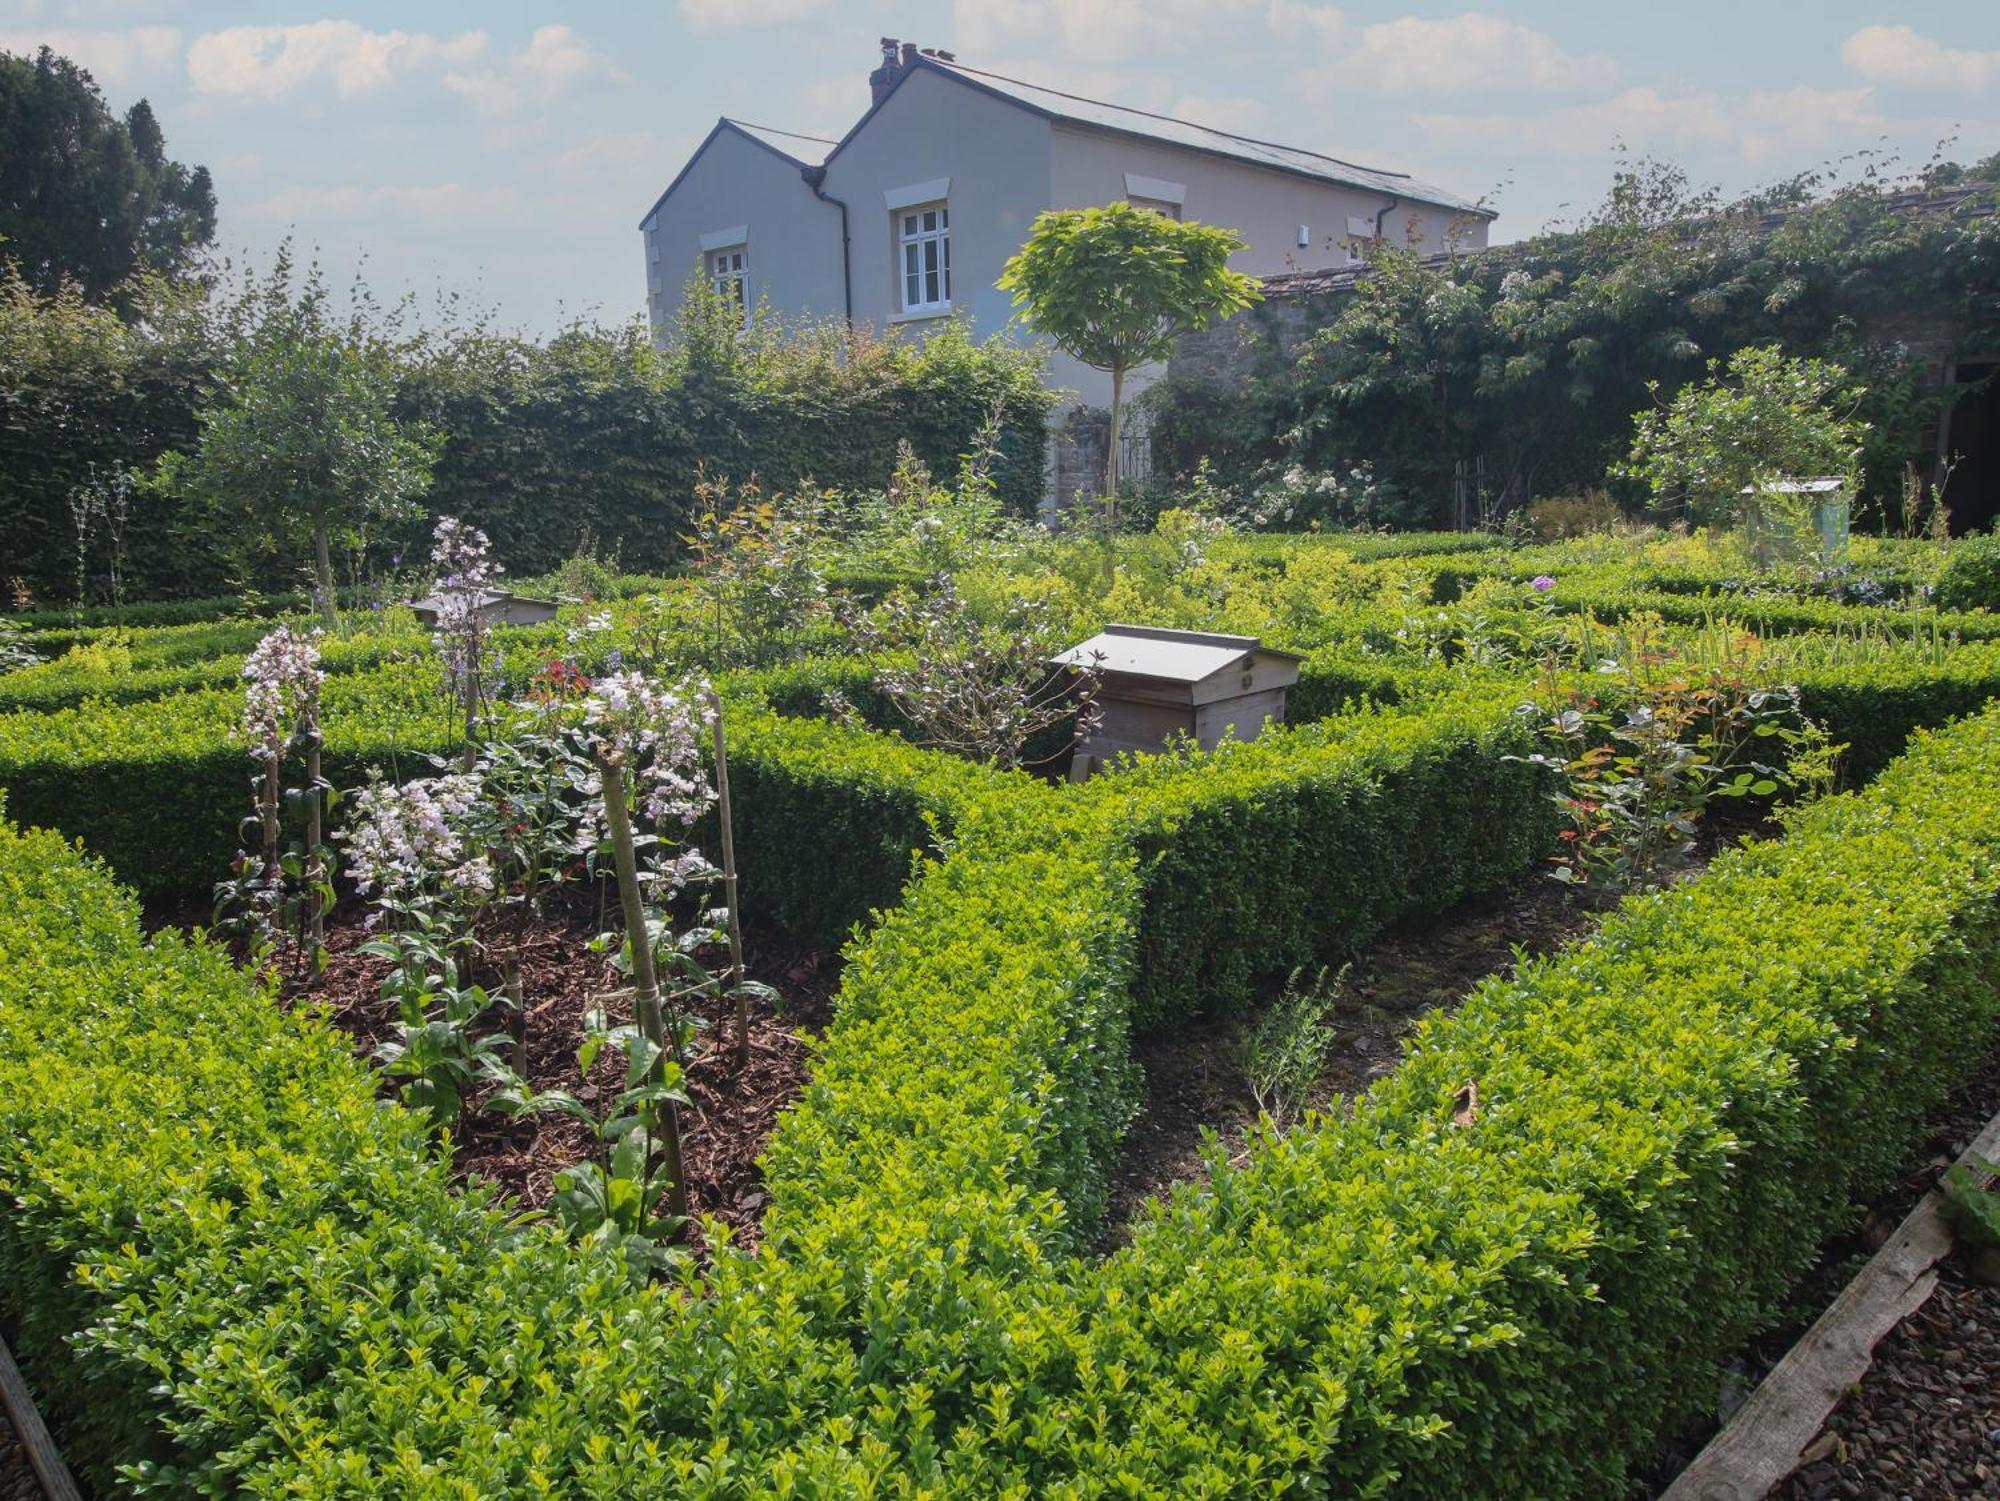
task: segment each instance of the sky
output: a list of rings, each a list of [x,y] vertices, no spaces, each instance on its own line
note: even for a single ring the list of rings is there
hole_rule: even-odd
[[[1498,208],[1496,242],[1571,220],[1603,196],[1619,149],[1677,160],[1698,183],[1736,192],[1867,151],[1919,166],[1939,148],[1962,162],[2000,151],[2000,5],[1987,0],[1699,0],[1335,5],[1314,0],[652,0],[647,3],[389,3],[385,0],[198,4],[190,0],[0,0],[0,51],[30,52],[45,42],[90,68],[114,109],[149,98],[178,160],[208,164],[217,182],[220,251],[260,265],[286,236],[315,250],[336,280],[361,268],[380,294],[458,294],[505,326],[543,335],[578,315],[621,321],[643,310],[645,285],[638,220],[720,115],[835,138],[864,110],[882,35],[948,49],[973,66],[1415,175]]]

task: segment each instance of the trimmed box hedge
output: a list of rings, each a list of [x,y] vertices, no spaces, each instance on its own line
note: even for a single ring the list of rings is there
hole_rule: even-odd
[[[1292,1483],[1339,1494],[1596,1495],[1614,1492],[1661,1427],[1709,1396],[1717,1361],[1758,1323],[1993,1030],[2000,845],[2000,712],[1921,739],[1872,789],[1806,809],[1784,841],[1726,856],[1700,882],[1627,906],[1592,943],[1487,985],[1455,1016],[1425,1025],[1406,1064],[1345,1119],[1318,1122],[1159,1207],[1125,1252],[1082,1258],[1103,1166],[1132,1101],[1125,1042],[1149,888],[1140,849],[1154,797],[1161,828],[1235,816],[1198,810],[1198,773],[1075,798],[1026,783],[961,801],[950,855],[923,865],[903,904],[856,944],[819,1070],[770,1149],[772,1204],[759,1256],[720,1255],[705,1287],[631,1289],[609,1265],[453,1193],[404,1113],[374,1106],[372,1082],[318,1020],[283,1013],[213,953],[140,937],[132,904],[46,835],[0,835],[0,1190],[22,1205],[0,1228],[8,1300],[31,1306],[23,1347],[74,1413],[81,1459],[137,1461],[136,1483],[179,1494],[459,1496],[473,1494],[1230,1494]],[[1386,786],[1478,735],[1470,704],[1421,716],[1376,715],[1271,760],[1307,784],[1345,776]],[[1236,779],[1264,767],[1230,755],[1215,762],[1214,796],[1268,832]],[[1324,807],[1269,786],[1307,836]],[[1465,1079],[1482,1097],[1470,1126],[1452,1120]]]

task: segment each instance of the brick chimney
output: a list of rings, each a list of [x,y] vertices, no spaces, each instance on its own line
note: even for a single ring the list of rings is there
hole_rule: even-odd
[[[881,57],[879,66],[871,72],[868,79],[871,92],[871,105],[880,101],[895,84],[903,70],[902,52],[914,53],[914,47],[902,48],[897,38],[885,37],[880,39]]]

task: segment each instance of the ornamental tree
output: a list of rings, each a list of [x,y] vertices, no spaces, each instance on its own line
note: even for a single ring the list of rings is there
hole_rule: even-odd
[[[1028,326],[1052,338],[1066,353],[1112,376],[1106,491],[1107,514],[1115,520],[1123,383],[1129,369],[1166,358],[1180,333],[1210,324],[1260,300],[1256,279],[1228,268],[1228,257],[1246,245],[1234,231],[1195,222],[1182,222],[1121,202],[1100,207],[1042,212],[1021,249],[1009,260],[997,285],[1011,293]]]
[[[359,542],[370,523],[407,515],[428,487],[441,443],[431,428],[395,420],[390,405],[395,385],[393,351],[369,334],[359,318],[337,325],[316,271],[308,274],[294,297],[289,263],[282,255],[270,279],[247,300],[246,327],[233,342],[217,374],[210,404],[198,417],[199,445],[193,453],[170,452],[160,460],[160,485],[221,517],[244,523],[267,552],[288,551],[301,526],[311,533],[315,601],[327,625],[335,623],[331,550],[335,538]]]

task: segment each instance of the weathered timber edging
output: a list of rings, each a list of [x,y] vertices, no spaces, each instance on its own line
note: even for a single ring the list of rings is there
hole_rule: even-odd
[[[0,1399],[16,1437],[49,1501],[82,1501],[81,1493],[59,1452],[4,1340],[0,1340]]]
[[[1952,1234],[1944,1218],[1942,1196],[1934,1189],[1923,1196],[1894,1233],[1664,1493],[1659,1501],[1760,1501],[1803,1462],[1803,1454],[1842,1397],[1869,1370],[1875,1346],[1905,1318],[1925,1304],[1937,1283],[1936,1265],[1952,1250]],[[1992,1161],[2000,1152],[2000,1115],[1993,1116],[1958,1160],[1962,1165],[1975,1155]]]

